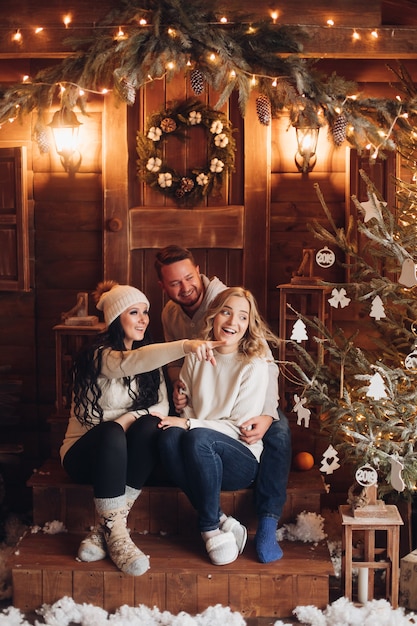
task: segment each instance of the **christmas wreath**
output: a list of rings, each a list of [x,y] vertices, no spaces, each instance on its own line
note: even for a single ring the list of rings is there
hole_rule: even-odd
[[[232,126],[226,115],[207,106],[203,102],[196,100],[188,100],[151,116],[146,133],[137,132],[138,177],[142,180],[167,196],[171,197],[179,204],[197,204],[206,196],[221,186],[226,175],[234,169],[235,144]],[[207,164],[203,167],[190,168],[187,172],[180,173],[164,159],[165,152],[164,147],[170,136],[176,136],[188,142],[192,135],[192,129],[198,126],[202,127],[206,130],[207,146]]]

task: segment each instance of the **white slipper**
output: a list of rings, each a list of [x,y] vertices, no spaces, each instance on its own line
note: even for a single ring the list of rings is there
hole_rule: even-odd
[[[235,538],[238,549],[241,555],[246,545],[247,537],[247,529],[237,520],[231,516],[228,516],[226,520],[221,524],[220,529],[224,532],[232,532]]]
[[[233,532],[223,532],[210,538],[206,542],[206,549],[212,563],[216,565],[225,565],[231,563],[237,559],[239,552]]]

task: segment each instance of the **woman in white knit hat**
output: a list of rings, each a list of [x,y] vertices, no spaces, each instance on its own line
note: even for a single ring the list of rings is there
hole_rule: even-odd
[[[94,342],[75,358],[73,395],[68,426],[60,452],[63,467],[75,482],[93,485],[94,501],[100,522],[81,543],[78,553],[80,560],[89,562],[102,559],[108,555],[122,572],[135,576],[143,574],[149,567],[149,559],[132,541],[127,526],[127,516],[157,461],[158,414],[168,415],[168,398],[161,367],[167,363],[191,353],[214,364],[213,349],[219,342],[196,340],[185,340],[156,344],[151,344],[147,331],[149,320],[149,301],[143,292],[129,285],[120,285],[111,280],[99,284],[93,295],[98,308],[104,315],[106,330],[95,338]]]

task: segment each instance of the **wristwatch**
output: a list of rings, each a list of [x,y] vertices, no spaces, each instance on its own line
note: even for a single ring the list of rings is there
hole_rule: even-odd
[[[188,418],[187,417],[185,424],[186,422],[186,430],[190,430],[191,428],[191,420]]]

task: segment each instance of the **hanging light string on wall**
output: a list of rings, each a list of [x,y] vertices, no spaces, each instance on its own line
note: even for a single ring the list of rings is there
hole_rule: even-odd
[[[239,107],[244,116],[251,92],[257,91],[256,107],[260,123],[268,125],[272,118],[288,112],[291,125],[318,128],[328,125],[330,137],[338,147],[346,140],[360,151],[367,149],[371,155],[381,155],[386,150],[395,150],[398,133],[411,131],[407,116],[417,114],[416,94],[411,79],[404,68],[392,70],[401,83],[407,82],[407,99],[402,102],[400,115],[397,100],[359,97],[357,85],[334,74],[327,76],[319,75],[314,66],[318,59],[309,58],[303,49],[311,27],[304,25],[280,25],[277,11],[258,23],[241,22],[232,15],[218,17],[214,1],[209,6],[202,0],[167,0],[163,3],[154,2],[152,10],[138,8],[138,2],[124,2],[124,10],[114,11],[99,24],[91,26],[75,26],[71,16],[67,14],[59,27],[71,36],[71,46],[75,51],[58,64],[40,71],[34,78],[26,77],[19,85],[0,87],[0,124],[12,121],[33,112],[37,113],[35,124],[35,139],[42,137],[47,125],[46,116],[59,98],[61,106],[71,110],[77,107],[84,113],[88,93],[104,95],[111,92],[129,105],[135,104],[137,89],[154,80],[170,80],[178,73],[185,72],[196,96],[200,96],[208,84],[220,95],[215,107],[221,109],[234,90],[238,92]],[[26,31],[22,27],[15,30],[16,39],[10,45],[22,46]],[[378,28],[371,37],[375,40],[384,33],[384,29]],[[34,27],[40,37],[45,29],[39,26]],[[329,19],[324,28],[335,28]],[[370,29],[352,29],[359,34]]]

